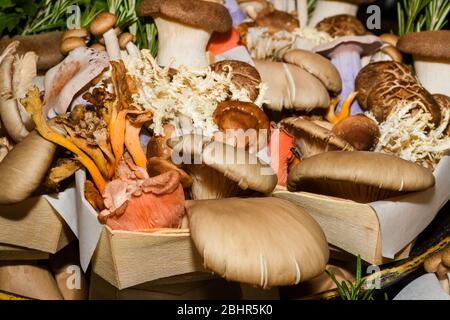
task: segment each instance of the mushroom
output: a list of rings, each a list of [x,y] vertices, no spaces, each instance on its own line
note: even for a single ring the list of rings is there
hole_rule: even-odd
[[[118,39],[116,33],[114,29],[117,19],[115,15],[111,13],[107,12],[102,12],[95,17],[90,26],[90,31],[94,36],[98,37],[103,36],[105,43],[106,49],[108,53],[110,60],[120,60],[121,58],[120,49]]]
[[[169,124],[165,124],[163,127],[164,131],[164,135],[158,136],[154,135],[150,140],[147,145],[147,158],[149,159],[155,157],[161,158],[165,160],[170,159],[172,154],[172,150],[167,143],[174,133],[175,129],[174,125]]]
[[[345,152],[334,151],[319,154],[304,160],[289,173],[288,180],[288,190],[293,192],[298,191],[303,191],[315,193],[352,200],[357,202],[366,203],[381,200],[411,192],[415,192],[425,190],[434,186],[435,180],[431,171],[421,166],[394,156],[380,153],[359,151]]]
[[[330,130],[314,122],[302,117],[295,118],[287,118],[281,121],[281,126],[290,134],[295,137],[295,144],[301,155],[302,159],[306,159],[318,154],[330,151],[340,150],[347,151],[353,151],[354,149],[350,144],[350,143],[336,135]]]
[[[445,95],[437,94],[433,94],[435,95],[432,95],[435,101],[437,102],[441,109],[441,114],[443,109],[450,109],[450,97]],[[445,131],[448,136],[450,136],[450,124]]]
[[[317,24],[316,29],[322,32],[327,32],[330,36],[334,37],[351,36],[359,36],[366,35],[367,31],[363,24],[357,17],[344,14],[340,14],[342,15],[337,15],[326,18]]]
[[[206,1],[196,0],[143,0],[138,9],[138,16],[153,16],[158,30],[159,49],[157,59],[158,65],[165,66],[171,65],[173,68],[177,68],[181,65],[200,67],[206,67],[208,63],[206,52],[207,45],[213,32],[225,32],[229,31],[232,25],[232,20],[230,15],[226,8],[220,4]]]
[[[261,11],[258,15],[255,20],[255,26],[262,28],[267,28],[268,32],[273,34],[282,31],[292,32],[300,26],[299,20],[292,15],[286,12],[277,10],[264,10],[266,11]]]
[[[209,142],[205,142],[202,137],[197,137],[190,135],[185,135],[172,144],[173,148],[173,152],[172,161],[176,164],[183,164],[183,168],[189,173],[193,181],[191,189],[191,195],[193,200],[212,199],[218,199],[230,197],[238,195],[243,190],[251,190],[263,193],[269,193],[273,191],[277,183],[277,177],[275,173],[269,165],[263,162],[254,154],[244,149],[236,147],[217,141]]]
[[[315,52],[322,54],[332,59],[332,63],[336,66],[341,76],[343,85],[343,89],[341,93],[342,98],[338,106],[337,111],[340,111],[345,99],[351,95],[355,90],[355,79],[362,67],[361,57],[376,51],[382,46],[382,43],[376,36],[368,35],[366,36],[347,36],[341,37],[329,43],[319,46],[314,49]],[[363,113],[356,100],[351,107],[351,114]]]
[[[241,10],[249,17],[253,19],[256,19],[259,13],[259,12],[267,10],[273,10],[273,4],[266,0],[237,0],[238,3]]]
[[[280,112],[287,109],[302,112],[310,112],[316,109],[327,109],[330,103],[330,97],[325,87],[320,80],[301,68],[295,65],[285,63],[259,60],[255,60],[255,65],[261,76],[262,81],[268,84],[268,89],[266,96],[268,101],[267,107],[273,111]],[[308,94],[303,93],[308,92]]]
[[[62,41],[60,48],[61,53],[64,55],[66,55],[73,50],[77,48],[84,47],[86,47],[86,44],[84,39],[83,38],[75,37],[68,37]]]
[[[400,38],[397,44],[397,48],[403,52],[413,55],[415,71],[422,85],[432,94],[439,94],[450,95],[450,30],[443,30],[439,31],[428,31],[408,34]]]
[[[320,55],[310,51],[298,49],[296,49],[288,52],[283,56],[283,60],[288,63],[298,66],[304,70],[311,74],[317,78],[324,84],[328,91],[332,92],[334,94],[338,94],[342,89],[342,83],[341,78],[339,72],[333,64],[327,59]]]
[[[435,273],[442,287],[447,294],[450,294],[450,282],[449,284],[450,278],[449,276],[450,272],[450,247],[447,248],[437,253],[432,255],[425,260],[424,264],[424,268],[426,272],[431,273]]]
[[[90,48],[96,50],[100,52],[106,51],[106,50],[105,46],[99,43],[95,43],[91,45]]]
[[[347,15],[356,16],[358,11],[359,5],[368,4],[376,1],[374,0],[318,0],[315,7],[314,11],[309,24],[311,27],[315,27],[319,22],[326,18],[334,16],[343,14]]]
[[[147,170],[150,176],[152,177],[160,175],[170,171],[177,171],[180,176],[180,182],[184,188],[189,188],[193,182],[190,176],[183,170],[173,164],[169,159],[165,159],[157,157],[153,157],[148,159],[147,166]]]
[[[125,50],[127,50],[128,54],[133,57],[138,58],[140,57],[140,52],[139,50],[134,43],[135,43],[136,39],[136,37],[130,33],[126,32],[122,33],[119,37],[119,43],[120,49]]]
[[[233,25],[235,28],[237,26],[246,19],[246,16],[244,12],[243,12],[238,4],[238,1],[234,0],[225,0],[223,4],[227,9],[232,17]]]
[[[438,105],[431,95],[419,84],[414,76],[405,64],[392,61],[378,62],[369,64],[360,71],[355,81],[358,94],[358,100],[362,108],[371,112],[380,123],[386,120],[392,109],[401,101],[421,101],[433,117],[433,122],[438,126],[441,119],[441,113]]]
[[[222,60],[224,61],[217,62],[211,65],[210,67],[213,72],[220,74],[225,74],[231,71],[231,79],[236,88],[240,90],[244,89],[248,92],[250,100],[254,101],[258,98],[260,90],[261,81],[261,77],[256,68],[249,64],[241,61],[233,60]]]
[[[375,121],[364,115],[360,114],[347,117],[333,126],[332,132],[338,136],[351,144],[356,150],[363,151],[370,151],[376,144],[380,135],[380,130],[378,125]]]
[[[248,147],[250,152],[256,152],[264,148],[267,144],[270,133],[270,122],[267,116],[261,108],[254,104],[249,102],[235,101],[226,101],[219,104],[212,117],[223,135],[215,135],[216,139],[222,136],[221,141],[226,142],[239,147],[244,148]]]
[[[316,221],[302,208],[284,200],[271,197],[265,198],[236,198],[217,200],[189,201],[185,204],[190,224],[191,237],[198,251],[204,259],[204,266],[228,280],[251,284],[265,288],[297,284],[312,279],[323,272],[329,257],[329,249],[324,233]]]

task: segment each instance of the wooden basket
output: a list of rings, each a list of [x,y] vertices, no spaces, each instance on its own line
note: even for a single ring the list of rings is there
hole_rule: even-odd
[[[55,210],[51,206],[43,196],[28,199],[20,203],[12,205],[0,206],[0,242],[1,244],[0,251],[11,251],[11,246],[21,247],[19,251],[23,251],[25,249],[29,249],[46,253],[55,253],[68,244],[74,238],[73,234]]]
[[[369,263],[378,265],[389,262],[390,260],[382,257],[381,250],[381,243],[382,245],[380,222],[376,213],[370,205],[366,204],[357,203],[353,201],[321,195],[304,192],[297,192],[293,193],[282,189],[277,189],[273,194],[273,196],[293,202],[307,210],[323,229],[329,243],[334,246],[354,255],[360,255],[362,259]],[[410,244],[397,254],[396,259],[400,259],[408,256],[411,250],[412,244]]]
[[[196,272],[205,272],[202,261],[191,240],[188,229],[162,229],[149,233],[112,230],[105,225],[92,260],[93,272],[97,274],[118,289],[123,289],[158,279]]]

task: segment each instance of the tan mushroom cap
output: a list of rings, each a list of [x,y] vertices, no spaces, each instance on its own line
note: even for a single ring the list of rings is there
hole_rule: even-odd
[[[295,142],[304,159],[324,152],[337,150],[350,151],[354,150],[353,146],[348,142],[335,134],[326,128],[314,122],[299,116],[296,118],[292,117],[281,120],[281,124],[284,129],[295,137]]]
[[[95,36],[97,37],[102,35],[106,32],[114,27],[117,21],[117,19],[115,15],[111,13],[107,12],[100,12],[94,19],[91,23],[90,28],[91,33]]]
[[[342,81],[339,72],[336,68],[331,62],[331,61],[320,55],[310,51],[298,49],[287,52],[282,59],[287,62],[298,66],[318,78],[325,86],[328,90],[334,93],[339,93],[342,89]]]
[[[199,0],[143,0],[137,10],[138,16],[164,16],[172,20],[178,21],[184,24],[203,29],[219,32],[226,32],[230,30],[232,26],[232,19],[227,9],[222,5],[217,3]]]
[[[350,116],[340,121],[333,126],[332,132],[346,141],[347,141],[359,151],[368,151],[372,149],[376,144],[380,136],[380,132],[378,124],[373,120],[366,116],[361,114]]]
[[[267,116],[261,108],[251,102],[233,101],[224,101],[219,104],[213,114],[214,121],[218,126],[221,131],[241,129],[245,130],[252,129],[258,130],[263,129],[270,130],[270,122]]]
[[[362,22],[356,17],[350,15],[342,14],[341,15],[337,15],[326,18],[318,23],[316,27],[318,31],[326,32],[333,37],[352,36],[359,36],[366,35],[367,31]]]
[[[190,223],[191,236],[198,251],[203,257],[205,267],[230,281],[235,281],[259,286],[264,288],[297,284],[311,279],[323,272],[329,257],[329,248],[323,231],[314,219],[302,208],[293,204],[288,201],[271,197],[265,198],[231,198],[219,200],[187,201],[186,208]]]
[[[104,45],[97,43],[93,44],[89,47],[91,48],[101,52],[104,51],[106,51],[106,49]]]
[[[330,97],[326,88],[320,80],[301,68],[295,65],[285,63],[259,60],[255,60],[255,65],[261,76],[263,82],[268,84],[269,88],[266,94],[266,99],[271,102],[267,104],[269,109],[276,111],[281,111],[284,109],[308,112],[317,109],[328,109],[330,102]]]
[[[391,33],[386,33],[379,36],[380,40],[393,46],[396,47],[399,39],[399,36],[395,34]]]
[[[253,190],[262,193],[269,193],[273,191],[277,184],[277,178],[276,174],[270,166],[259,159],[256,155],[241,148],[237,148],[221,142],[214,141],[203,147],[202,157],[203,163],[224,175],[228,179],[237,183],[240,188],[244,190]]]
[[[85,41],[83,38],[75,37],[70,37],[68,38],[67,38],[61,43],[60,50],[63,55],[66,55],[73,50],[80,47],[85,47],[86,45]]]
[[[120,49],[125,50],[128,43],[130,42],[134,43],[136,41],[136,37],[130,33],[129,32],[125,32],[125,33],[120,34],[119,39],[119,45]]]
[[[151,157],[147,162],[147,170],[151,176],[155,176],[171,171],[177,171],[180,176],[180,181],[183,187],[184,188],[189,188],[192,184],[192,180],[188,174],[183,170],[176,166],[169,160],[161,158],[155,157]]]
[[[71,37],[86,38],[89,36],[88,30],[84,28],[77,28],[73,29],[68,29],[62,33],[61,41],[63,41],[66,39]]]
[[[231,78],[234,85],[239,89],[245,89],[249,93],[249,97],[251,101],[255,101],[259,94],[259,87],[261,83],[261,77],[256,68],[249,64],[241,61],[233,60],[224,60],[210,65],[211,71],[221,74],[228,73],[231,69]]]
[[[352,152],[344,152],[337,151],[323,153],[304,160],[289,173],[288,180],[288,191],[305,191],[348,199],[359,202],[367,203],[388,198],[409,192],[421,191],[434,186],[435,180],[431,171],[412,162],[393,156],[379,153],[358,151]]]
[[[438,267],[441,263],[442,259],[442,257],[441,253],[436,253],[438,254],[434,254],[427,258],[424,263],[424,267],[425,271],[429,273],[433,273],[437,272]]]
[[[450,59],[450,30],[441,30],[439,31],[427,31],[408,34],[400,38],[397,44],[397,48],[401,51],[416,56],[424,58],[445,59],[445,60]]]
[[[402,54],[395,46],[389,45],[384,47],[380,50],[384,53],[390,56],[393,61],[399,62],[403,62],[403,58]]]
[[[292,32],[300,26],[299,20],[292,15],[286,12],[277,10],[272,10],[263,15],[255,20],[256,27],[267,28],[269,33],[274,33],[285,30],[285,31]]]

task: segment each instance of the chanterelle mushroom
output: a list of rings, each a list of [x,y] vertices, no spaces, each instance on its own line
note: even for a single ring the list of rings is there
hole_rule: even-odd
[[[400,50],[406,53],[412,54],[414,58],[414,64],[417,75],[423,86],[432,94],[441,94],[450,95],[450,30],[442,30],[440,31],[429,31],[409,34],[404,36],[398,41],[397,46]]]
[[[164,66],[170,65],[176,69],[181,65],[199,67],[206,67],[208,64],[206,53],[206,48],[209,40],[213,32],[227,32],[232,27],[232,20],[228,11],[223,5],[207,1],[197,0],[145,0],[139,5],[138,12],[138,16],[153,16],[158,30],[159,49],[157,61],[159,65]]]
[[[321,21],[326,18],[333,16],[344,14],[354,16],[356,16],[358,11],[359,5],[375,2],[375,0],[318,0],[309,24],[310,26],[314,27]]]
[[[285,285],[293,285],[313,278],[324,271],[329,255],[328,245],[323,231],[314,219],[302,208],[285,200],[272,197],[265,198],[235,198],[218,200],[188,201],[186,207],[189,220],[192,239],[198,251],[203,257],[205,266],[230,281],[236,281],[259,286],[264,288]]]
[[[401,159],[397,157],[380,153],[356,151],[352,152],[343,152],[335,151],[320,154],[304,160],[289,173],[288,180],[288,191],[303,191],[316,193],[343,198],[365,203],[381,200],[406,193],[425,190],[434,186],[435,180],[431,171],[412,162]]]

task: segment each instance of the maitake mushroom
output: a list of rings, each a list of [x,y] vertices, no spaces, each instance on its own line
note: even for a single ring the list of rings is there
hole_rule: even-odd
[[[232,20],[228,11],[223,5],[213,2],[197,0],[143,0],[138,9],[138,15],[142,17],[149,16],[154,17],[158,32],[159,48],[157,61],[159,65],[164,66],[170,65],[177,69],[180,65],[202,67],[208,66],[208,61],[206,53],[206,48],[211,36],[214,31],[219,32],[225,32],[229,31],[232,25]]]
[[[380,153],[359,151],[349,152],[335,151],[322,153],[304,160],[289,173],[288,180],[288,190],[293,192],[298,191],[304,191],[353,200],[357,202],[366,203],[381,200],[411,192],[422,191],[434,186],[435,180],[431,171],[412,162],[401,159],[397,157]]]

